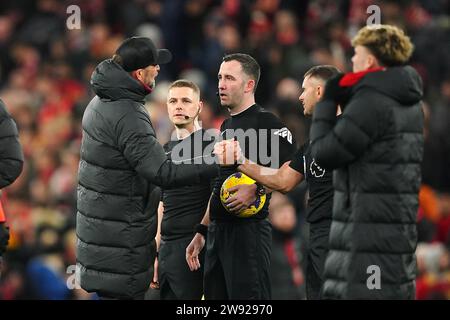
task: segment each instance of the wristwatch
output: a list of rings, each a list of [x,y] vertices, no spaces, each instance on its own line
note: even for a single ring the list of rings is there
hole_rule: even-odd
[[[257,196],[261,196],[266,194],[265,188],[262,184],[258,183],[255,183],[257,187],[255,192]]]

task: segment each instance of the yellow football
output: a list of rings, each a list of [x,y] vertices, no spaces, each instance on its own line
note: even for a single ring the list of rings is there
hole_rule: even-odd
[[[253,216],[259,212],[264,206],[266,199],[266,195],[257,196],[256,201],[247,208],[242,210],[238,213],[230,212],[224,203],[235,193],[228,192],[228,189],[237,185],[246,184],[254,184],[255,180],[242,173],[238,172],[229,176],[223,183],[221,188],[220,195],[221,202],[225,209],[229,212],[238,217],[246,218]]]

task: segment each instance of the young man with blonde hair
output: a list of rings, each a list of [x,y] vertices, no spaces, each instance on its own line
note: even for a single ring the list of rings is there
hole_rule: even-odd
[[[324,298],[335,299],[414,299],[416,270],[415,250],[417,242],[416,220],[423,148],[423,115],[421,107],[422,91],[422,82],[416,71],[406,64],[412,54],[413,46],[408,37],[397,27],[385,25],[363,27],[352,41],[355,51],[353,58],[353,73],[337,76],[327,82],[323,97],[314,110],[311,132],[311,145],[312,155],[325,169],[334,169],[334,193],[333,216],[330,233],[330,248],[325,264]],[[337,105],[341,105],[343,112],[338,122],[335,117]]]

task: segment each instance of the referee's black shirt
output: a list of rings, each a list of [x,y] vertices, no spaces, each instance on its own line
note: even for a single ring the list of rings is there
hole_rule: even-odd
[[[290,159],[295,151],[295,144],[291,133],[274,114],[266,111],[258,105],[255,104],[246,110],[227,119],[222,123],[220,131],[223,139],[237,139],[246,158],[263,166],[275,168],[279,168],[282,164]],[[235,166],[221,167],[219,171],[219,177],[216,179],[210,205],[210,218],[213,222],[214,220],[231,221],[246,221],[256,219],[265,219],[268,214],[268,207],[270,199],[270,195],[267,196],[265,205],[261,211],[252,217],[246,218],[239,218],[228,212],[223,206],[220,200],[220,190],[223,183],[229,176],[237,171],[236,165]],[[243,135],[247,138],[242,139]]]
[[[194,226],[200,222],[204,216],[211,193],[212,187],[212,181],[199,184],[195,184],[187,186],[170,188],[162,190],[162,200],[164,204],[164,212],[161,227],[161,237],[163,241],[167,241],[179,239],[185,237],[192,237],[194,233]],[[214,137],[206,133],[204,129],[196,131],[184,139],[176,141],[171,141],[164,145],[167,156],[175,163],[182,162],[186,163],[192,161],[202,163],[205,157],[212,157],[211,153],[205,154],[205,148],[212,143]]]

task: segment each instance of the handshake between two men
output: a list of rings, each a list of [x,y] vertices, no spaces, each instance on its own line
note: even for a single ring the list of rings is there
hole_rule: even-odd
[[[230,139],[231,140],[223,140],[219,142],[214,145],[214,153],[216,156],[218,163],[222,166],[230,166],[243,163],[248,160],[244,157],[238,141]]]

